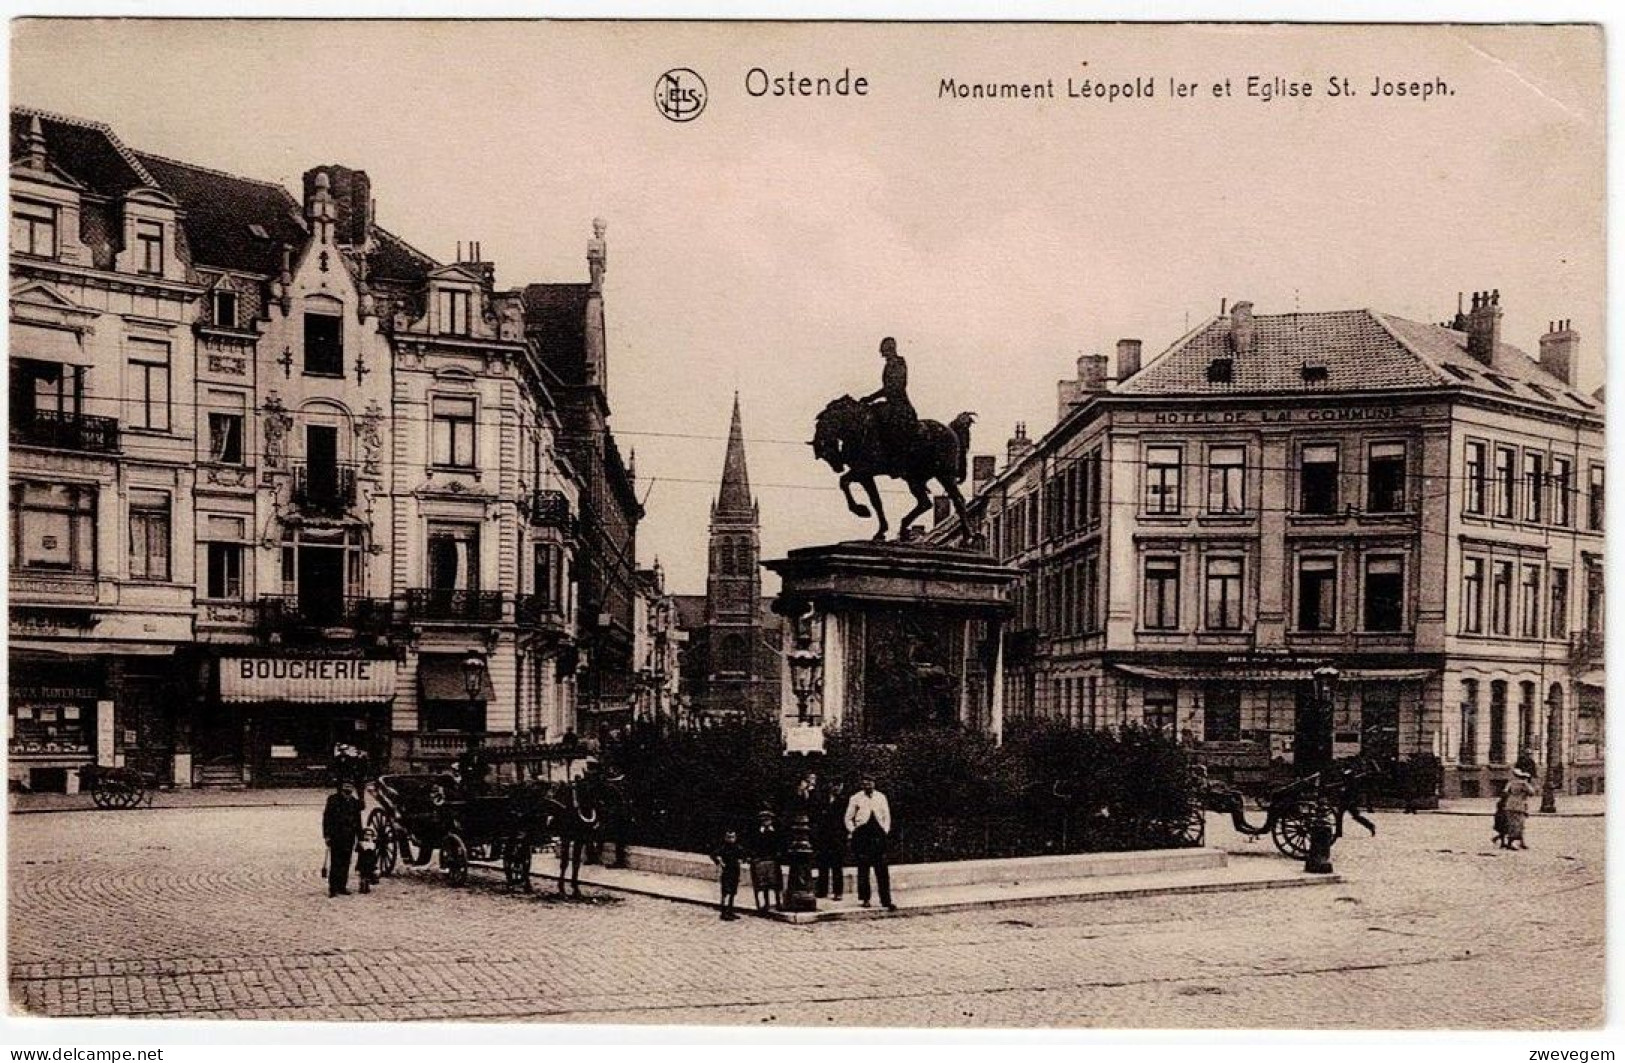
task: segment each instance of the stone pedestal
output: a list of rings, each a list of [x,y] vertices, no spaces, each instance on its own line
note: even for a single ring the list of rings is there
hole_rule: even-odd
[[[844,726],[881,741],[912,728],[958,723],[1001,739],[1003,724],[1001,644],[1009,591],[1020,572],[975,552],[895,543],[850,542],[792,550],[786,558],[763,562],[783,583],[773,608],[787,619],[784,653],[815,651],[819,657],[820,682],[802,710],[787,666],[780,701],[788,746],[800,750],[821,749],[823,731]]]

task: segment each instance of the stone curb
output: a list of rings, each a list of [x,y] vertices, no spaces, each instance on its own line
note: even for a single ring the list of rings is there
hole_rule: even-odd
[[[1605,818],[1606,811],[1591,811],[1544,813],[1532,811],[1527,814],[1532,818]],[[1480,811],[1472,810],[1451,810],[1439,809],[1417,813],[1419,814],[1466,817],[1493,818],[1494,814],[1493,810]]]

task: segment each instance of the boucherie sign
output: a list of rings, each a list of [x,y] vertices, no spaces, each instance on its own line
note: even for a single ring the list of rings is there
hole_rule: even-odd
[[[387,700],[396,693],[397,662],[389,660],[338,658],[223,658],[220,663],[220,695],[223,702],[283,701],[327,704]]]

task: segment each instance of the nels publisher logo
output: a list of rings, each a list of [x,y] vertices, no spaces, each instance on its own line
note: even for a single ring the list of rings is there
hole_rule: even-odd
[[[705,110],[708,94],[705,82],[695,71],[687,68],[675,68],[661,75],[655,88],[655,100],[657,108],[664,117],[675,122],[688,122],[698,117]]]

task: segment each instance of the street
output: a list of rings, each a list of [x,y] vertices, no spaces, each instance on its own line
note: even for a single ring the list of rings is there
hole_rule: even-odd
[[[598,893],[581,903],[508,894],[496,873],[476,871],[471,887],[456,891],[428,871],[406,871],[367,896],[325,897],[317,807],[249,807],[12,815],[10,822],[10,975],[14,1010],[37,1015],[323,1020],[502,1020],[592,1023],[1132,1027],[1575,1028],[1602,1022],[1604,981],[1604,819],[1531,817],[1527,853],[1493,849],[1488,817],[1378,814],[1375,839],[1355,825],[1333,855],[1347,882],[1330,887],[1068,903],[798,927],[749,918],[726,925],[702,907]],[[1208,839],[1245,859],[1280,859],[1267,842],[1251,845],[1213,815]]]

